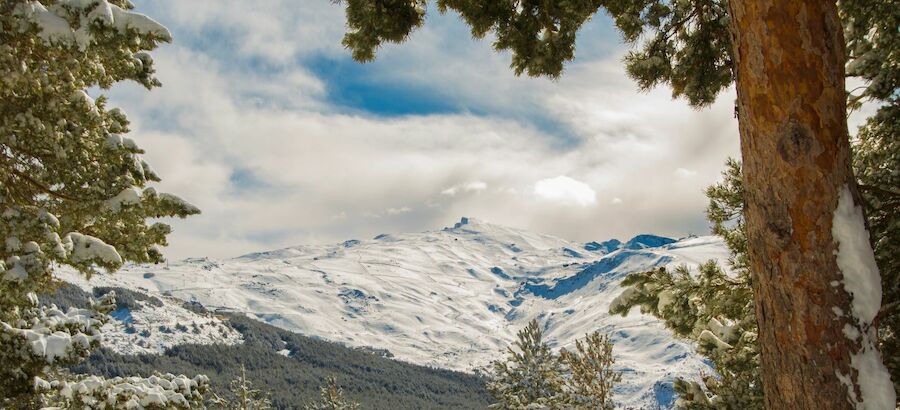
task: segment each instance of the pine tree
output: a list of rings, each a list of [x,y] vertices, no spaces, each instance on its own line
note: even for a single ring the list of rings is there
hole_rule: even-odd
[[[523,409],[538,408],[559,409],[564,408],[565,400],[564,364],[560,357],[552,352],[548,344],[543,340],[543,336],[537,320],[532,320],[525,328],[518,332],[516,341],[507,350],[507,358],[493,362],[493,368],[487,388],[496,401],[490,408],[509,409]]]
[[[574,351],[562,350],[560,354],[554,353],[543,339],[543,335],[537,320],[532,320],[525,328],[518,332],[516,341],[507,350],[507,358],[492,362],[492,369],[487,387],[496,401],[490,408],[508,409],[613,409],[612,389],[621,378],[620,372],[611,369],[614,362],[612,351],[613,346],[608,336],[595,332],[576,342]]]
[[[147,185],[160,179],[141,158],[142,151],[134,141],[124,136],[129,131],[127,118],[121,110],[108,107],[106,97],[91,98],[86,89],[107,89],[119,81],[134,81],[149,89],[159,86],[149,51],[172,39],[167,29],[148,17],[133,11],[128,0],[11,0],[0,3],[0,238],[5,246],[0,247],[0,363],[0,407],[45,401],[67,406],[86,405],[108,396],[121,400],[119,404],[182,408],[198,405],[207,384],[205,377],[161,376],[105,380],[94,377],[63,377],[56,369],[81,360],[100,343],[99,327],[105,322],[110,298],[103,300],[93,309],[71,309],[65,312],[55,307],[38,307],[35,293],[52,287],[54,265],[68,265],[87,275],[117,269],[124,261],[159,262],[169,227],[161,223],[148,224],[146,219],[173,216],[183,217],[200,211],[174,195],[159,193]]]
[[[334,377],[328,377],[324,386],[320,387],[320,397],[319,401],[305,405],[304,410],[354,410],[359,408],[359,403],[346,399],[343,394],[342,390]]]
[[[261,391],[252,387],[253,383],[247,378],[246,373],[245,366],[241,364],[241,371],[240,375],[230,382],[230,392],[234,399],[229,401],[216,395],[211,401],[214,408],[220,408],[226,410],[268,410],[273,409],[267,393]]]
[[[897,98],[897,75],[889,69],[897,66],[897,6],[890,0],[805,1],[711,0],[666,1],[608,0],[510,2],[478,0],[438,0],[437,9],[458,11],[476,39],[492,35],[496,50],[511,51],[514,72],[559,77],[565,63],[574,57],[575,38],[580,27],[602,8],[612,16],[627,42],[636,47],[625,59],[626,69],[643,90],[661,84],[671,84],[673,96],[685,98],[695,108],[710,104],[720,92],[734,82],[737,93],[736,109],[741,138],[748,261],[758,323],[764,399],[769,408],[785,409],[802,408],[848,409],[861,399],[856,392],[886,389],[885,366],[874,363],[864,377],[853,364],[854,357],[879,355],[871,339],[875,318],[870,310],[853,311],[853,298],[872,299],[881,294],[854,295],[843,287],[829,286],[854,273],[843,271],[833,253],[841,246],[832,228],[838,207],[854,214],[853,228],[858,235],[865,218],[855,215],[861,201],[850,165],[850,148],[846,119],[845,74],[858,75],[869,82],[861,95],[870,98]],[[402,42],[425,21],[426,0],[345,0],[348,31],[343,41],[358,61],[370,61],[383,42]],[[842,329],[849,327],[864,337],[860,341],[846,338]],[[823,324],[796,331],[792,322]],[[870,259],[872,249],[859,248],[860,259]],[[890,401],[890,395],[873,397]],[[845,314],[835,315],[834,306]]]
[[[693,274],[687,266],[680,266],[673,271],[664,268],[628,276],[622,283],[629,288],[612,302],[610,313],[626,314],[634,306],[640,306],[642,312],[652,314],[664,321],[677,335],[697,342],[699,352],[710,359],[719,375],[715,377],[705,377],[702,386],[693,381],[677,380],[674,387],[679,395],[678,406],[687,409],[763,409],[759,367],[759,348],[756,336],[756,323],[750,285],[741,277],[730,277],[713,260],[699,267],[699,272]]]
[[[608,335],[603,335],[598,332],[585,335],[585,339],[576,341],[575,351],[562,351],[561,356],[566,368],[567,373],[566,386],[566,401],[568,408],[579,409],[608,410],[614,409],[612,397],[614,387],[621,379],[621,374],[612,368],[615,362],[612,352],[613,346]]]

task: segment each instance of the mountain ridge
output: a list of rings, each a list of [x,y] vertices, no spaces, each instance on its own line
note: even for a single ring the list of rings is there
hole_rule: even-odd
[[[116,275],[104,275],[98,285],[121,286],[198,302],[209,308],[238,313],[291,331],[356,347],[368,346],[389,351],[398,359],[422,365],[474,372],[499,357],[525,323],[536,318],[542,325],[549,343],[556,348],[570,346],[575,339],[596,330],[611,334],[623,380],[616,392],[616,401],[625,407],[661,406],[668,409],[674,402],[670,386],[675,377],[695,378],[713,371],[688,343],[675,339],[656,318],[634,313],[626,317],[608,315],[609,302],[621,292],[620,282],[629,273],[678,264],[696,265],[710,259],[726,260],[728,252],[718,237],[685,238],[656,247],[625,248],[623,244],[610,252],[585,249],[585,244],[465,218],[453,226],[436,231],[408,234],[390,234],[390,239],[354,240],[332,245],[304,245],[244,255],[226,260],[196,258],[173,262],[166,266],[128,265]],[[648,236],[643,239],[651,244],[664,237]]]

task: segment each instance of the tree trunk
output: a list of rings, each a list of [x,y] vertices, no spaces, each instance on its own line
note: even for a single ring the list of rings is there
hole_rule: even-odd
[[[844,44],[840,22],[834,1],[733,0],[729,3],[735,65],[749,252],[758,323],[765,405],[769,409],[850,409],[862,398],[857,371],[851,367],[851,357],[861,351],[863,342],[848,339],[841,330],[847,325],[866,333],[869,326],[845,312],[851,312],[851,297],[840,284],[843,276],[836,262],[832,223],[841,190],[849,189],[856,204],[860,204],[850,165],[850,150],[845,113]]]

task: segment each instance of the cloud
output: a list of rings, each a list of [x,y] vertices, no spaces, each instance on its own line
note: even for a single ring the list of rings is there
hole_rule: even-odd
[[[408,213],[412,211],[412,208],[404,206],[403,207],[393,208],[389,208],[385,211],[387,215],[398,215]]]
[[[249,2],[241,0],[136,0],[136,9],[151,16],[173,29],[176,44],[190,44],[194,47],[222,52],[244,61],[251,60],[276,65],[289,65],[299,58],[305,58],[316,54],[337,55],[344,52],[340,41],[345,25],[333,23],[343,20],[343,8],[329,2],[305,2],[301,5],[289,0],[268,0],[264,2]]]
[[[429,15],[429,22],[404,45],[385,45],[377,61],[356,71],[323,76],[321,62],[348,64],[347,52],[339,45],[344,27],[341,7],[327,2],[304,8],[273,1],[257,8],[243,1],[137,1],[138,10],[158,19],[173,31],[176,42],[153,53],[163,87],[149,92],[135,85],[117,85],[111,92],[111,104],[128,111],[135,140],[147,150],[146,158],[163,179],[159,189],[179,195],[200,206],[204,214],[172,223],[175,230],[165,251],[168,257],[204,256],[223,257],[304,243],[335,242],[390,232],[413,232],[441,228],[466,215],[575,240],[622,238],[644,231],[673,236],[705,232],[703,188],[717,180],[726,157],[738,154],[736,123],[732,116],[732,91],[707,110],[694,111],[663,88],[640,94],[621,66],[622,49],[590,50],[605,38],[579,46],[579,56],[559,81],[514,76],[509,67],[509,56],[492,52],[489,40],[472,42],[465,26],[454,16]],[[446,111],[398,115],[375,114],[363,104],[333,100],[336,88],[357,96],[350,82],[376,86],[384,100],[423,98],[441,101]],[[690,163],[691,178],[680,178],[671,171]]]
[[[443,195],[453,196],[458,193],[467,192],[474,192],[486,190],[488,186],[485,182],[481,181],[472,181],[462,184],[453,186],[449,188],[444,189],[441,193]]]
[[[688,178],[693,176],[697,174],[697,171],[695,171],[683,168],[678,168],[675,170],[675,174],[680,177],[684,178]]]
[[[541,198],[564,204],[572,204],[582,206],[588,206],[596,203],[596,193],[588,184],[571,178],[566,176],[557,176],[559,177],[543,179],[535,183],[534,189],[534,193]]]

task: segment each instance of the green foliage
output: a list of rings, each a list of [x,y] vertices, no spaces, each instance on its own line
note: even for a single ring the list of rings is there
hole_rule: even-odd
[[[125,261],[157,262],[162,259],[157,246],[163,246],[170,227],[161,223],[147,224],[147,218],[194,215],[200,211],[175,196],[158,193],[146,185],[160,179],[140,157],[143,151],[124,135],[129,131],[127,118],[120,110],[108,107],[106,97],[91,98],[84,90],[94,88],[107,89],[119,81],[133,81],[149,89],[159,85],[149,51],[172,39],[168,31],[152,19],[131,11],[131,4],[124,0],[62,1],[58,0],[11,0],[0,3],[0,238],[6,246],[0,247],[0,359],[4,364],[0,370],[0,403],[32,401],[39,390],[49,394],[68,381],[36,382],[56,374],[53,369],[78,361],[99,344],[99,327],[105,321],[103,308],[64,311],[51,307],[38,307],[35,292],[52,286],[52,264],[69,265],[87,275],[117,268]],[[101,388],[114,388],[114,381],[103,381]]]
[[[241,364],[240,375],[231,381],[230,390],[233,399],[229,401],[216,395],[212,398],[211,403],[212,408],[227,410],[269,410],[273,409],[267,393],[252,387],[252,383],[246,375],[246,368]]]
[[[671,86],[673,98],[685,98],[691,106],[702,107],[712,103],[718,94],[734,81],[729,24],[728,3],[723,0],[566,0],[562,1],[460,0],[437,0],[439,12],[456,11],[470,27],[473,37],[480,39],[491,33],[495,39],[493,46],[498,51],[512,51],[511,68],[519,75],[559,77],[563,71],[564,64],[574,58],[577,31],[602,8],[611,16],[626,42],[633,48],[624,59],[627,72],[644,91],[664,83]],[[863,99],[872,98],[885,101],[897,101],[896,91],[900,78],[898,51],[900,47],[900,12],[892,0],[843,0],[838,3],[849,55],[846,74],[864,79],[868,84],[850,96],[850,107],[857,107]],[[407,39],[411,31],[424,24],[426,4],[424,0],[405,1],[391,0],[345,0],[348,31],[342,42],[359,62],[373,61],[378,47],[385,41],[398,43]]]
[[[614,386],[621,380],[621,374],[613,369],[614,359],[612,352],[613,345],[608,336],[597,332],[585,336],[584,340],[576,340],[575,351],[562,351],[561,356],[563,361],[567,366],[570,373],[567,382],[570,390],[566,393],[569,397],[568,404],[573,408],[608,410],[614,409],[612,398]]]
[[[839,11],[844,29],[844,35],[848,56],[846,70],[848,77],[858,77],[866,81],[865,85],[852,91],[848,101],[849,108],[853,109],[858,108],[860,103],[867,99],[879,100],[891,104],[898,104],[897,88],[900,82],[900,10],[895,1],[885,0],[840,0]]]
[[[705,192],[709,202],[706,210],[707,218],[712,224],[712,233],[723,238],[731,253],[729,261],[730,266],[742,276],[749,276],[748,244],[745,232],[745,222],[743,216],[743,195],[741,169],[741,162],[729,157],[726,162],[726,168],[722,173],[722,181],[708,187]]]
[[[685,97],[691,106],[700,107],[713,103],[719,92],[732,84],[731,38],[728,26],[727,2],[716,0],[668,1],[659,0],[648,1],[606,0],[604,6],[622,33],[625,41],[637,48],[626,55],[625,62],[627,73],[636,80],[641,90],[648,90],[660,84],[671,84],[673,98]]]
[[[697,272],[693,272],[686,266],[680,266],[673,271],[663,268],[657,270],[629,275],[622,284],[628,287],[611,305],[611,313],[626,315],[633,306],[640,306],[642,312],[658,317],[679,336],[698,342],[698,352],[711,359],[719,376],[704,376],[701,383],[678,379],[674,387],[680,397],[676,404],[684,409],[763,409],[756,318],[749,269],[743,214],[743,196],[740,161],[728,159],[722,181],[709,187],[706,191],[709,201],[707,216],[711,223],[713,233],[722,237],[731,253],[729,264],[733,273],[729,275],[713,260],[698,267]]]
[[[506,359],[493,362],[493,369],[488,389],[496,401],[491,407],[502,409],[524,409],[534,405],[543,408],[562,408],[564,397],[564,364],[558,355],[552,352],[548,344],[544,341],[538,322],[533,320],[517,334],[517,340],[509,347]]]
[[[680,407],[695,409],[722,408],[762,408],[757,356],[756,333],[749,272],[748,247],[742,213],[744,207],[740,162],[729,158],[721,182],[708,188],[706,193],[710,200],[707,210],[713,233],[723,237],[732,255],[729,261],[735,276],[725,276],[711,263],[700,267],[700,275],[694,280],[685,270],[646,272],[626,279],[625,283],[633,286],[622,295],[616,311],[624,314],[631,306],[640,305],[643,310],[660,318],[680,336],[699,341],[700,351],[714,361],[720,378],[706,378],[703,385],[682,380],[676,383],[676,390],[681,394]],[[882,279],[882,308],[877,318],[879,346],[896,388],[900,390],[900,260],[900,215],[896,211],[900,205],[900,173],[900,143],[896,137],[900,131],[900,112],[897,89],[900,76],[900,11],[892,2],[848,0],[838,3],[849,51],[847,74],[861,78],[867,83],[849,95],[849,109],[855,109],[865,98],[886,103],[860,129],[853,144],[853,167],[869,223],[870,236]],[[738,335],[737,342],[725,341],[724,350],[713,348],[719,343],[702,332],[709,329],[715,337],[716,324],[709,321],[722,317],[736,324],[732,330]],[[675,296],[674,302],[660,303],[670,295]],[[694,299],[699,305],[690,305]]]
[[[673,271],[663,268],[652,271],[629,275],[622,283],[629,288],[611,304],[611,313],[625,315],[635,306],[640,306],[642,312],[658,317],[679,336],[698,342],[698,351],[711,360],[719,373],[719,377],[704,377],[705,394],[690,382],[681,381],[674,386],[679,395],[679,407],[691,409],[762,409],[762,397],[758,360],[759,350],[756,337],[756,321],[751,289],[745,278],[728,276],[713,260],[699,266],[698,272],[693,272],[686,266],[680,266]]]
[[[550,2],[534,0],[517,1],[439,0],[438,7],[442,13],[450,9],[457,11],[471,28],[472,36],[480,39],[492,32],[496,37],[493,46],[497,51],[512,50],[512,59],[511,66],[517,75],[525,73],[531,76],[544,76],[557,77],[562,73],[564,62],[574,59],[576,34],[580,27],[590,19],[602,4],[600,0],[571,0]]]
[[[517,334],[517,341],[508,348],[507,358],[493,362],[490,381],[487,386],[496,402],[489,407],[501,409],[613,409],[612,389],[621,378],[620,373],[612,369],[614,362],[611,343],[608,336],[595,332],[576,342],[574,351],[563,350],[560,354],[555,354],[544,340],[537,320],[533,320]]]
[[[499,51],[512,51],[511,67],[517,75],[560,77],[565,63],[575,58],[575,46],[578,30],[602,8],[608,12],[628,43],[636,48],[625,57],[627,72],[645,90],[664,83],[672,85],[673,97],[685,97],[692,106],[703,106],[713,102],[717,94],[732,82],[727,6],[726,2],[715,0],[678,1],[584,0],[547,1],[529,0],[524,1],[438,0],[437,5],[440,12],[455,10],[470,27],[473,37],[481,39],[491,33],[495,38],[493,47]],[[384,42],[401,42],[424,23],[425,1],[380,1],[346,0],[346,13],[349,30],[342,42],[359,62],[374,60],[377,48]]]
[[[345,0],[347,25],[349,29],[343,40],[343,44],[352,51],[354,59],[363,62],[372,61],[375,57],[375,50],[384,42],[398,43],[404,41],[413,29],[420,26],[424,23],[426,0]]]
[[[346,399],[343,394],[343,390],[338,386],[336,378],[332,377],[328,377],[324,386],[320,387],[320,396],[319,401],[304,406],[304,410],[355,410],[359,408],[359,403]]]

